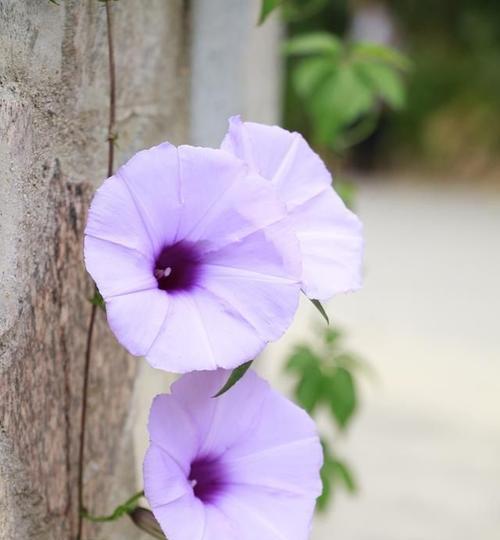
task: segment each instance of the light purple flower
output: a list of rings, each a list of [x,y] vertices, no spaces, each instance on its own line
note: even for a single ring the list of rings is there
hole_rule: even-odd
[[[322,462],[322,451],[313,421],[304,411],[270,388],[268,384],[251,370],[227,393],[216,399],[211,397],[227,379],[228,373],[223,370],[186,374],[172,385],[172,393],[157,396],[152,405],[149,421],[150,445],[144,461],[144,481],[145,495],[168,540],[307,540],[316,498],[322,492],[319,472]]]
[[[338,293],[357,289],[361,286],[362,240],[362,227],[358,218],[348,210],[331,186],[332,179],[322,160],[309,146],[300,134],[290,132],[279,127],[247,122],[243,123],[239,117],[232,117],[230,121],[229,130],[221,146],[225,150],[246,161],[254,171],[273,183],[292,217],[302,253],[303,272],[302,277],[302,288],[309,298],[325,300]]]
[[[176,372],[234,367],[255,357],[269,341],[277,339],[289,326],[297,306],[300,286],[300,252],[294,232],[286,224],[286,210],[272,186],[254,173],[249,174],[247,164],[223,151],[185,146],[177,148],[166,143],[137,154],[99,188],[90,208],[85,241],[85,258],[87,267],[105,300],[109,324],[119,341],[134,355],[145,356],[154,367]]]

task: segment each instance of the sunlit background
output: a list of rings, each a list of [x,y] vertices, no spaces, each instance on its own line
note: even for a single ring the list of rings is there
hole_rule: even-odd
[[[316,416],[327,448],[328,465],[323,474],[328,488],[314,523],[312,540],[498,540],[500,536],[500,140],[500,5],[497,0],[393,0],[359,1],[329,0],[239,1],[193,1],[192,65],[196,75],[191,98],[193,143],[218,146],[230,115],[241,113],[245,119],[273,123],[302,132],[330,166],[339,192],[364,221],[366,242],[365,283],[362,291],[333,299],[328,305],[329,328],[318,310],[304,298],[294,325],[283,340],[269,347],[257,363],[258,369]],[[137,457],[140,464],[147,436],[143,433],[150,395],[166,388],[150,368],[144,366],[138,399]]]

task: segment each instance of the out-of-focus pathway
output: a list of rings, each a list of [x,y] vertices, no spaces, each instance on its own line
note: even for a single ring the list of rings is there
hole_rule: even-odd
[[[441,184],[428,185],[374,180],[361,183],[356,204],[366,228],[366,277],[363,291],[331,301],[328,309],[333,319],[349,333],[349,347],[364,356],[376,370],[378,380],[363,383],[363,407],[346,439],[338,443],[339,452],[347,458],[356,470],[362,489],[357,497],[339,496],[332,511],[316,520],[312,540],[498,540],[500,536],[500,194]],[[303,306],[300,316],[284,341],[270,347],[259,367],[284,389],[288,383],[278,376],[280,359],[297,338],[311,338],[312,321],[321,322],[308,306]]]

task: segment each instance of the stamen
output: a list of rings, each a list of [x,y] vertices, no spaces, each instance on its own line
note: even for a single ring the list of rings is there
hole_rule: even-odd
[[[172,268],[170,267],[166,267],[165,269],[161,269],[159,268],[155,269],[154,274],[157,279],[161,279],[165,277],[165,278],[169,276],[172,272]]]

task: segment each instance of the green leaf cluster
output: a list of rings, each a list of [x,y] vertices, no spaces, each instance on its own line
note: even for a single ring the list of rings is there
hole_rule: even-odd
[[[326,410],[332,421],[332,433],[338,433],[346,431],[358,408],[358,395],[355,375],[359,371],[366,368],[366,364],[354,355],[344,350],[342,346],[342,335],[340,331],[329,327],[324,330],[321,345],[317,349],[310,346],[301,345],[296,348],[287,361],[286,370],[295,376],[294,398],[309,414],[313,415]],[[318,502],[318,510],[324,509],[332,497],[336,487],[342,487],[352,493],[357,489],[354,476],[348,465],[335,454],[327,443],[323,439],[324,463],[321,473],[323,485],[323,493]]]
[[[344,42],[331,33],[318,31],[299,35],[289,40],[285,46],[285,53],[291,57],[291,81],[294,90],[303,106],[310,121],[314,143],[320,145],[329,146],[336,150],[343,150],[359,142],[368,136],[375,128],[383,105],[397,110],[405,105],[406,93],[404,74],[411,66],[406,57],[392,48],[368,42]]]

